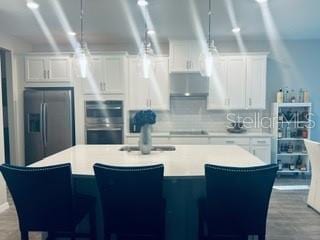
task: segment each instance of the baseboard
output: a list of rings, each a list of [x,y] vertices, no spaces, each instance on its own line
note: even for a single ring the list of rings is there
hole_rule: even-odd
[[[9,205],[8,202],[6,202],[0,205],[0,214],[6,210],[9,209]]]

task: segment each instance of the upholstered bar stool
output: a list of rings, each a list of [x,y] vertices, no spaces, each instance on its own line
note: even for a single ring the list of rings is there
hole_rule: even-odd
[[[199,240],[220,240],[224,239],[241,240],[247,240],[249,236],[257,235],[260,240],[265,240],[267,215],[270,197],[278,168],[276,165],[269,165],[257,167],[244,168],[226,167],[205,164],[206,191],[206,199],[199,199]]]
[[[311,183],[308,197],[307,204],[318,212],[320,213],[320,143],[308,140],[305,140],[305,145],[307,149],[311,165]]]
[[[146,240],[164,240],[165,236],[165,201],[162,196],[163,188],[163,165],[159,165],[136,167],[124,167],[108,166],[100,164],[95,164],[94,169],[101,200],[104,218],[104,227],[105,239],[110,239],[114,234],[118,239]]]
[[[77,194],[73,193],[71,168],[71,164],[65,164],[39,168],[19,167],[5,165],[0,166],[0,168],[11,194],[17,211],[22,240],[28,240],[28,232],[34,231],[39,232],[48,232],[48,239],[54,239],[57,237],[68,237],[72,239],[76,237],[85,237],[91,239],[95,239],[96,234],[95,219],[95,198],[90,196]],[[89,213],[91,229],[90,234],[81,234],[76,232],[76,227]]]

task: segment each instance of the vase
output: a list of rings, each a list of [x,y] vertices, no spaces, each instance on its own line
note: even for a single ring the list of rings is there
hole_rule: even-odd
[[[145,124],[145,125],[141,127],[140,135],[139,140],[139,147],[142,154],[150,154],[152,147],[151,127],[151,125],[149,124]]]

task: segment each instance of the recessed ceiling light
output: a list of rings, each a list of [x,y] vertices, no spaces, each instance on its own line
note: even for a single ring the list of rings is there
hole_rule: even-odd
[[[27,4],[26,4],[29,9],[38,9],[39,8],[39,4],[33,1],[27,1]]]
[[[67,34],[71,36],[73,36],[77,35],[77,33],[72,31],[67,33]]]
[[[189,92],[187,92],[183,94],[185,95],[183,96],[187,96],[187,97],[191,95]]]
[[[256,2],[261,3],[265,3],[269,0],[256,0]]]
[[[137,3],[139,6],[144,7],[148,5],[149,4],[147,0],[138,0]]]
[[[147,32],[148,35],[155,35],[156,34],[155,30],[149,29]]]
[[[240,32],[242,30],[238,27],[236,27],[232,29],[232,32],[235,33],[235,34]]]

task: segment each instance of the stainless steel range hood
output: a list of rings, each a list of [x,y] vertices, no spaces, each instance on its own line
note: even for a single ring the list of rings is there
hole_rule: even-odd
[[[190,74],[191,73],[185,74],[180,74],[171,74],[170,85],[170,96],[173,97],[208,97],[209,82],[208,78],[203,77],[202,78],[200,74],[196,73]]]

